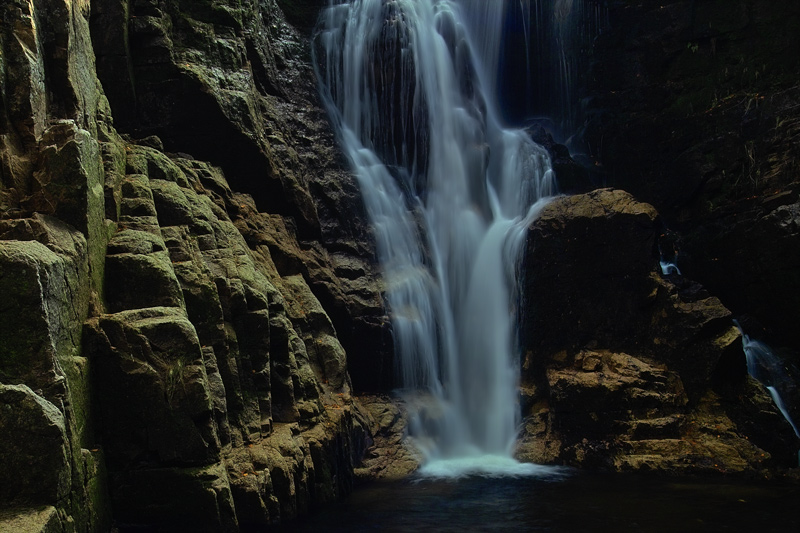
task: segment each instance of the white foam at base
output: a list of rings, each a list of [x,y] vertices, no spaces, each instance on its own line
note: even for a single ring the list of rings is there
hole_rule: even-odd
[[[533,477],[559,479],[568,475],[568,469],[564,467],[548,466],[520,462],[508,457],[496,455],[482,455],[478,456],[454,458],[429,461],[416,472],[419,477],[434,479],[457,479],[472,476],[478,476],[491,478],[510,477],[518,478],[523,477]]]

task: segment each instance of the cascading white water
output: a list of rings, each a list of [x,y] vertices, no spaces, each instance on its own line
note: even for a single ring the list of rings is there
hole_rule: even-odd
[[[376,239],[393,327],[402,388],[426,393],[412,419],[411,432],[431,472],[439,472],[436,461],[481,457],[484,466],[498,457],[510,462],[518,426],[518,358],[515,353],[515,288],[521,246],[526,229],[545,200],[556,191],[547,153],[520,131],[502,129],[498,121],[494,92],[505,2],[477,0],[357,0],[332,4],[322,15],[314,39],[315,62],[322,95],[357,177]]]

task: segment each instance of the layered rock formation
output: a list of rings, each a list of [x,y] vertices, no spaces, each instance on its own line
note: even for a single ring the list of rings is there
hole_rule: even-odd
[[[519,454],[525,460],[618,470],[650,470],[668,473],[735,472],[755,475],[769,467],[786,468],[795,466],[798,441],[791,427],[775,407],[765,388],[747,375],[741,341],[729,310],[700,286],[677,275],[663,277],[658,266],[657,241],[662,224],[655,210],[624,192],[610,189],[554,200],[531,227],[525,264],[526,279],[523,336],[526,352],[523,364],[523,414],[527,417]]]

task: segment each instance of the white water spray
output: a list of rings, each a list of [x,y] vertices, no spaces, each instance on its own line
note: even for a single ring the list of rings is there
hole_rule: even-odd
[[[682,275],[680,270],[676,263],[662,260],[660,262],[660,267],[663,275],[665,276],[673,274]]]
[[[477,0],[356,0],[332,4],[322,15],[314,40],[315,63],[323,97],[357,177],[372,225],[386,284],[386,298],[391,313],[400,378],[404,389],[424,392],[412,403],[411,432],[433,476],[442,471],[440,460],[458,461],[458,473],[499,455],[503,474],[523,473],[511,458],[519,424],[518,389],[518,359],[515,342],[517,268],[526,229],[546,199],[556,192],[548,154],[520,131],[504,130],[499,124],[494,96],[505,2]]]

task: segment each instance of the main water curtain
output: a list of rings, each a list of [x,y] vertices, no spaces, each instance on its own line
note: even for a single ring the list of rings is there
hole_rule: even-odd
[[[518,418],[517,395],[518,361],[514,351],[515,295],[518,260],[525,230],[535,213],[537,201],[555,193],[548,155],[523,132],[502,129],[498,123],[494,92],[505,2],[470,0],[359,0],[333,4],[322,14],[314,39],[314,58],[322,95],[359,182],[374,234],[386,284],[386,298],[392,320],[400,378],[403,388],[425,392],[426,401],[413,417],[411,429],[419,447],[430,459],[485,454],[510,455],[515,438]]]

